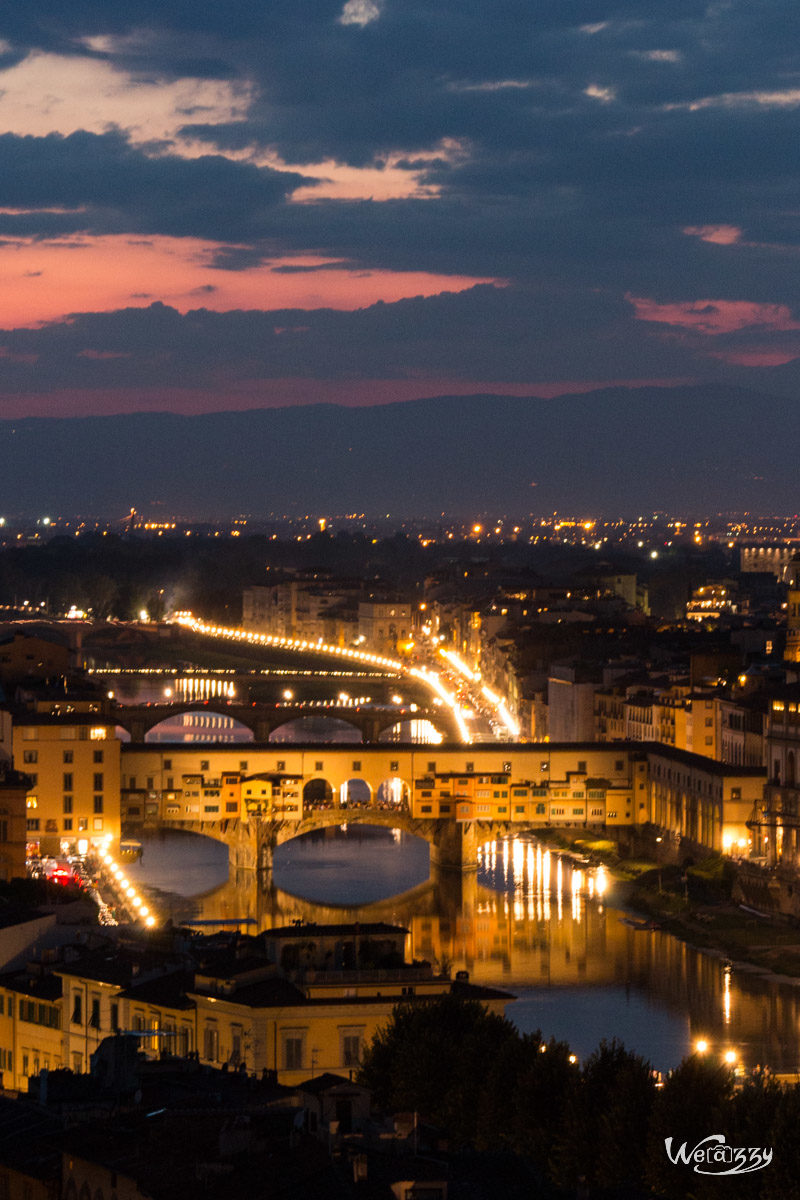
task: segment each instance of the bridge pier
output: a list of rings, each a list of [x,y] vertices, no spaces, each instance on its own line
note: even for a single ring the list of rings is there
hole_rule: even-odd
[[[258,718],[253,724],[253,729],[254,739],[256,743],[267,743],[275,725],[274,721],[268,718]]]
[[[476,871],[478,864],[478,847],[481,841],[478,834],[477,822],[453,822],[445,820],[438,820],[431,844],[431,865],[436,866],[443,870],[452,870],[462,872]]]

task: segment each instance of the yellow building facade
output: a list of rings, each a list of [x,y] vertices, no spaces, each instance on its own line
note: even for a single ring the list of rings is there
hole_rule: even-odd
[[[500,744],[463,746],[238,744],[200,746],[122,745],[123,793],[135,782],[146,779],[152,823],[184,824],[213,836],[226,836],[232,820],[245,820],[253,813],[281,822],[284,836],[296,825],[330,809],[343,821],[360,806],[347,799],[350,786],[357,782],[368,799],[362,804],[391,818],[392,812],[420,821],[449,821],[456,825],[488,823],[534,829],[539,826],[635,829],[652,824],[718,852],[741,853],[739,843],[744,834],[744,809],[760,794],[767,775],[763,769],[729,765],[673,747],[631,742],[607,744]],[[679,800],[673,796],[673,778],[682,780]]]
[[[69,713],[56,716],[48,714],[25,714],[15,720],[13,731],[13,753],[15,766],[31,778],[31,786],[27,795],[27,822],[28,842],[32,852],[54,855],[73,847],[83,852],[109,838],[116,839],[120,833],[120,744],[112,721],[92,713]]]

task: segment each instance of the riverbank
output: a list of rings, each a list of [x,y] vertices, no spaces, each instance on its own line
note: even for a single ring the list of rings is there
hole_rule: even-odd
[[[648,922],[706,953],[731,960],[738,969],[771,976],[800,987],[800,929],[796,921],[779,913],[762,913],[743,906],[734,899],[737,865],[716,854],[686,869],[645,859],[632,860],[620,857],[613,842],[560,831],[545,831],[541,839],[554,850],[595,863],[603,863],[615,879],[615,902],[648,918]]]

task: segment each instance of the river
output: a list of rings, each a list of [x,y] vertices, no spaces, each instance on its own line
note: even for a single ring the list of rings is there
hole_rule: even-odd
[[[742,1071],[768,1064],[773,1071],[794,1072],[799,1068],[800,988],[774,980],[699,951],[661,931],[638,928],[639,919],[625,911],[613,880],[592,870],[576,873],[569,861],[547,851],[529,837],[484,845],[478,872],[459,877],[445,872],[430,874],[427,844],[397,830],[353,827],[322,830],[279,846],[271,879],[258,881],[251,872],[228,873],[225,846],[192,834],[168,833],[145,838],[143,859],[128,869],[133,882],[152,897],[153,907],[163,919],[229,922],[251,933],[300,918],[320,922],[385,920],[409,929],[408,956],[469,973],[472,982],[504,988],[514,995],[506,1014],[522,1029],[566,1040],[582,1059],[604,1038],[618,1038],[662,1070],[671,1069],[703,1039],[711,1055],[733,1054]]]

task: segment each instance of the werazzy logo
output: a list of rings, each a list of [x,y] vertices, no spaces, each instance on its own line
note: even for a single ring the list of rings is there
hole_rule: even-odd
[[[736,1175],[754,1172],[770,1165],[773,1154],[772,1148],[745,1147],[734,1147],[726,1144],[725,1134],[710,1134],[689,1150],[685,1141],[673,1154],[672,1146],[673,1137],[665,1138],[665,1146],[668,1157],[673,1164],[691,1165],[695,1173],[707,1175]]]

